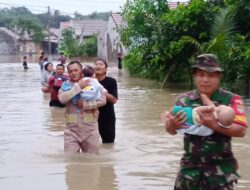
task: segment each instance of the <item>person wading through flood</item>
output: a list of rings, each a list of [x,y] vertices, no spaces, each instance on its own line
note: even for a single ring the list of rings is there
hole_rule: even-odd
[[[236,183],[239,178],[239,174],[237,173],[238,165],[237,161],[233,154],[231,142],[232,137],[245,137],[247,126],[248,126],[244,109],[243,101],[240,96],[231,92],[227,91],[220,87],[220,83],[223,69],[219,65],[219,61],[215,55],[211,54],[203,54],[197,57],[197,63],[193,67],[193,76],[197,89],[180,95],[175,105],[185,107],[189,107],[194,108],[203,105],[200,94],[205,94],[216,106],[223,105],[229,106],[235,111],[235,118],[233,123],[227,126],[223,126],[215,117],[213,110],[206,111],[199,113],[201,125],[205,126],[214,131],[210,136],[202,136],[184,133],[184,153],[181,162],[181,166],[176,180],[174,190],[234,190],[234,183]],[[176,130],[182,127],[183,124],[186,120],[186,116],[183,111],[179,111],[175,116],[170,113],[165,116],[165,127],[167,132],[172,135],[177,134]]]
[[[115,115],[114,104],[117,103],[118,97],[117,87],[117,83],[115,79],[111,77],[106,76],[108,66],[105,60],[101,59],[97,59],[94,65],[95,73],[97,79],[102,86],[107,90],[106,94],[107,104],[104,106],[99,108],[99,117],[98,121],[99,127],[99,131],[102,138],[102,142],[105,143],[114,143],[115,137],[115,127],[116,119]]]
[[[80,62],[76,61],[72,61],[68,64],[67,68],[69,76],[69,80],[63,83],[62,87],[59,91],[59,99],[62,104],[66,104],[65,116],[66,120],[66,128],[64,132],[64,149],[66,153],[74,153],[82,151],[84,153],[97,154],[99,151],[99,140],[98,121],[97,123],[98,115],[98,108],[106,104],[106,97],[104,91],[101,91],[101,96],[99,100],[92,100],[86,101],[82,99],[78,100],[77,105],[73,103],[72,99],[77,95],[82,92],[82,89],[90,84],[90,80],[84,80],[82,73],[82,66]]]

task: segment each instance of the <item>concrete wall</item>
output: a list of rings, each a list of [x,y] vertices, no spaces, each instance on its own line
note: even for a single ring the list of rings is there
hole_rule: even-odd
[[[117,30],[117,27],[114,21],[110,15],[108,22],[106,31],[103,33],[98,35],[98,57],[105,59],[108,62],[117,62],[117,53],[120,52],[124,54],[125,52],[123,51],[125,51],[120,40],[120,36]]]
[[[7,54],[14,54],[15,52],[15,44],[14,46],[15,42],[14,39],[8,35],[4,32],[0,30],[0,55]]]

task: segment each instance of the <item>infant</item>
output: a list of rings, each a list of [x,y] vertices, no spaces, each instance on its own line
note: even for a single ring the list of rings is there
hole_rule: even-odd
[[[212,134],[213,134],[213,130],[203,125],[201,125],[200,118],[204,113],[213,113],[216,119],[218,124],[222,127],[227,128],[233,123],[235,118],[235,114],[234,110],[230,106],[220,105],[216,107],[214,103],[204,94],[200,95],[203,105],[204,103],[204,106],[200,106],[195,108],[178,106],[174,106],[171,110],[171,115],[175,115],[180,111],[182,111],[186,113],[187,120],[186,121],[182,126],[182,127],[176,130],[178,134],[182,134],[186,133],[195,135],[204,136],[208,136]],[[166,115],[168,112],[166,113],[162,113],[161,118],[165,118],[164,114]]]
[[[206,106],[201,106],[194,108],[178,106],[174,106],[172,109],[172,111],[173,115],[182,110],[186,113],[187,117],[187,119],[186,123],[188,124],[200,126],[200,115],[205,112],[213,112],[214,115],[217,120],[218,124],[221,126],[227,126],[231,125],[234,121],[235,115],[234,111],[231,107],[223,105],[220,105],[216,107],[213,105],[210,105]]]

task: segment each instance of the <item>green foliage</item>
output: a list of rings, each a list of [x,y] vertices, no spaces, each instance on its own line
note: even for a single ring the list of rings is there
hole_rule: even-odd
[[[37,43],[41,42],[44,38],[45,36],[43,27],[41,25],[38,20],[27,8],[23,7],[17,7],[19,8],[4,9],[0,11],[1,18],[0,20],[0,24],[3,26],[7,27],[12,30],[18,32],[22,35],[23,35],[27,32],[31,37],[33,41]]]
[[[210,39],[206,42],[201,43],[200,44],[199,39],[195,39],[194,37],[188,36],[183,36],[181,40],[185,43],[189,43],[195,46],[196,50],[194,56],[198,55],[196,54],[207,53],[213,53],[217,55],[220,59],[220,60],[224,60],[226,56],[227,52],[228,45],[231,43],[231,38],[232,36],[235,32],[235,26],[234,17],[231,16],[228,9],[220,9],[213,17],[213,21],[208,31],[210,31],[209,34]]]
[[[38,22],[34,19],[30,17],[25,18],[21,17],[16,20],[16,25],[19,31],[20,30],[22,35],[23,34],[26,32],[29,34],[34,42],[38,43],[42,41],[44,39],[45,35],[44,31],[42,26],[38,24]]]
[[[180,4],[176,9],[170,10],[165,6],[168,1],[160,0],[130,0],[125,6],[123,12],[124,17],[127,22],[127,27],[121,31],[122,40],[130,51],[125,59],[125,65],[132,74],[143,77],[154,78],[163,82],[170,81],[178,82],[187,80],[192,78],[190,68],[198,54],[205,53],[214,53],[218,56],[225,71],[224,74],[223,85],[238,91],[236,88],[241,81],[245,82],[249,81],[250,61],[249,56],[250,52],[249,41],[248,42],[250,28],[249,22],[244,19],[250,19],[249,4],[249,0],[226,0],[226,4],[223,0],[193,0],[186,6]],[[240,16],[239,21],[233,20]]]
[[[246,41],[246,37],[240,34],[236,34],[236,35],[232,37],[232,42],[228,48],[227,55],[225,62],[222,63],[223,65],[224,70],[223,75],[224,75],[223,80],[223,85],[227,87],[228,89],[232,90],[241,94],[249,94],[249,92],[245,91],[243,91],[242,87],[244,87],[248,83],[250,79],[250,74],[249,76],[250,70],[250,43]]]
[[[124,8],[123,13],[124,17],[127,22],[127,27],[121,31],[121,36],[123,43],[129,48],[129,57],[136,57],[139,51],[143,60],[136,64],[140,66],[137,73],[130,70],[134,67],[129,65],[131,64],[135,65],[129,59],[125,59],[125,64],[129,71],[141,76],[162,80],[171,72],[169,80],[176,81],[186,77],[175,76],[176,72],[184,69],[188,70],[189,66],[189,59],[195,50],[195,48],[184,43],[181,39],[182,36],[187,35],[197,38],[201,41],[206,41],[208,38],[208,33],[207,29],[212,20],[211,16],[216,10],[213,6],[210,7],[206,2],[199,0],[192,1],[189,6],[179,5],[177,9],[171,10],[168,9],[166,0],[138,0],[136,1],[129,1]]]
[[[64,52],[66,56],[71,57],[77,56],[90,57],[95,57],[97,53],[97,36],[94,36],[90,38],[84,39],[84,43],[80,44],[79,45],[79,40],[76,38],[75,33],[73,29],[69,28],[70,29],[64,29],[62,32],[62,39],[60,42],[59,46],[59,50]]]
[[[167,11],[168,11],[168,7],[162,5],[166,5],[167,1],[165,0],[156,1],[144,0],[138,0],[140,1],[129,2],[124,8],[124,17],[128,23],[128,27],[121,31],[121,37],[125,45],[129,47],[130,51],[128,58],[129,59],[125,59],[125,64],[130,71],[131,68],[131,72],[140,76],[155,78],[159,77],[159,70],[162,70],[161,63],[163,66],[164,59],[162,59],[165,50],[160,48],[163,44],[165,40],[164,32],[162,27],[164,24],[161,19],[162,15]],[[138,55],[139,52],[142,55],[137,59],[135,59]],[[135,64],[134,60],[137,60],[141,62]],[[132,62],[129,62],[130,58]],[[138,71],[137,73],[134,71]]]
[[[71,57],[74,56],[77,51],[77,42],[74,36],[75,36],[75,33],[73,29],[69,28],[70,29],[64,29],[62,32],[62,38],[63,38],[60,42],[59,46],[59,50],[64,52],[67,57]]]
[[[81,56],[85,56],[96,57],[97,55],[97,37],[96,35],[90,38],[85,39],[83,44],[81,45],[80,49],[84,49],[83,50],[80,54]]]
[[[239,32],[243,35],[247,36],[248,40],[249,40],[250,36],[250,24],[249,19],[250,21],[250,1],[248,0],[225,0],[227,7],[235,14],[235,18],[237,18],[237,28]]]

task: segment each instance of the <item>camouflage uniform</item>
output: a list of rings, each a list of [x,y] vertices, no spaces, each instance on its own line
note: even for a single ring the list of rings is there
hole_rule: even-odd
[[[238,164],[231,150],[231,137],[216,132],[209,136],[201,136],[185,134],[184,141],[184,154],[181,160],[181,167],[176,180],[175,186],[175,190],[232,190],[234,182],[236,183],[240,176],[237,172]],[[230,92],[220,89],[219,89],[212,95],[211,100],[217,105],[230,105],[235,107],[235,102],[238,103],[237,108],[243,105],[239,96]],[[194,108],[202,105],[201,99],[197,90],[195,90],[182,94],[176,104],[185,107],[190,107]],[[238,109],[241,111],[237,113],[234,122],[242,125],[247,126],[246,118],[243,109]]]

